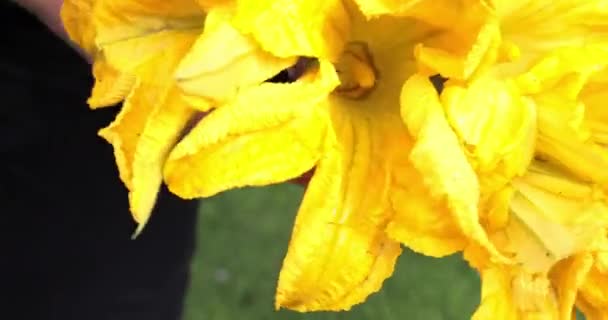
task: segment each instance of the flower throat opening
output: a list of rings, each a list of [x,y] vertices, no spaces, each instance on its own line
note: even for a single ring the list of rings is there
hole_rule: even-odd
[[[346,45],[344,50],[338,61],[333,64],[340,80],[340,85],[333,91],[338,95],[352,99],[359,99],[364,97],[373,90],[376,84],[377,72],[373,62],[372,57],[366,44],[362,42],[351,42]],[[282,71],[265,82],[277,83],[290,83],[299,79],[316,61],[314,58],[300,57],[295,65]]]

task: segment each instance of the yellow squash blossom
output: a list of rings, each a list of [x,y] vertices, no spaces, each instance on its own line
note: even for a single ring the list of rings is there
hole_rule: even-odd
[[[571,319],[578,292],[583,289],[583,285],[594,262],[593,254],[601,250],[608,224],[608,206],[604,192],[597,187],[580,180],[565,171],[545,162],[534,161],[525,176],[513,180],[507,207],[499,214],[494,214],[495,224],[503,226],[489,232],[494,243],[506,254],[516,261],[515,265],[497,264],[475,249],[467,250],[466,255],[473,266],[480,270],[483,285],[481,304],[473,319]],[[608,289],[602,289],[604,293],[608,293]]]
[[[471,65],[477,66],[473,73],[452,65],[453,50],[447,47],[440,50],[442,42],[436,43],[436,47],[427,48],[422,45],[417,48],[416,56],[425,73],[439,73],[449,78],[440,97],[446,117],[471,165],[478,174],[482,188],[482,200],[499,189],[512,178],[522,174],[535,151],[559,162],[589,179],[604,183],[608,177],[599,170],[608,164],[604,150],[585,141],[584,133],[573,127],[582,114],[576,98],[568,97],[576,94],[587,77],[601,68],[607,62],[608,32],[605,26],[608,10],[604,1],[487,1],[493,12],[479,28],[477,40],[469,51],[485,52],[483,60]],[[490,42],[483,36],[484,30],[494,29]],[[570,103],[557,106],[553,101],[566,97]],[[430,175],[441,167],[428,168],[424,175]],[[404,108],[404,120],[408,123],[407,112],[416,108]]]
[[[602,265],[606,250],[605,238],[608,227],[608,203],[605,196],[606,186],[604,177],[606,148],[602,138],[607,119],[603,114],[603,102],[600,98],[608,88],[604,70],[608,62],[607,49],[594,47],[559,50],[533,67],[531,72],[544,68],[550,76],[537,83],[546,90],[529,95],[537,109],[539,130],[536,155],[542,162],[536,161],[523,177],[514,179],[510,186],[515,192],[508,204],[508,210],[500,210],[496,206],[492,212],[481,213],[487,222],[486,227],[497,246],[516,257],[517,265],[511,266],[487,263],[485,255],[470,249],[467,254],[469,259],[481,272],[483,281],[483,299],[475,319],[495,319],[498,313],[505,319],[571,319],[574,303],[591,319],[605,319],[608,293],[608,288],[601,285],[606,277]],[[544,66],[550,58],[552,69]]]
[[[601,113],[590,113],[594,108],[585,108],[585,93],[578,94],[588,80],[608,64],[608,40],[605,25],[608,14],[605,3],[598,1],[493,1],[493,13],[479,29],[480,35],[491,26],[497,31],[490,42],[479,35],[471,50],[484,47],[485,56],[472,72],[454,66],[451,49],[418,47],[416,53],[418,61],[422,65],[421,74],[439,73],[449,78],[440,94],[426,100],[419,98],[423,86],[430,87],[417,76],[410,78],[404,87],[402,115],[410,131],[419,132],[419,118],[430,117],[430,105],[439,105],[434,126],[443,126],[446,130],[416,141],[411,159],[437,190],[461,180],[461,172],[474,169],[479,183],[479,219],[494,245],[499,248],[501,255],[497,257],[471,245],[467,251],[468,259],[481,271],[483,282],[483,299],[475,319],[570,319],[577,293],[593,263],[592,255],[597,249],[597,239],[604,233],[607,224],[605,191],[606,148],[600,144],[602,128],[607,124]],[[451,196],[463,198],[471,189],[453,188]],[[592,95],[602,90],[598,84],[589,89],[588,101],[600,101]],[[444,161],[448,141],[457,154],[450,156],[451,161]],[[550,162],[529,164],[534,157]],[[461,167],[456,167],[453,159],[464,158]],[[428,154],[417,155],[417,148],[427,150]],[[511,261],[496,261],[506,256]]]
[[[448,79],[466,80],[484,71],[500,78],[517,76],[530,69],[533,64],[556,49],[604,44],[608,41],[605,18],[608,13],[608,8],[603,0],[514,0],[493,0],[479,1],[479,5],[472,5],[470,0],[448,1],[437,1],[436,15],[415,12],[416,16],[428,22],[449,30],[431,41],[432,47],[422,42],[416,49],[416,56],[424,71],[432,73],[438,72]],[[478,17],[467,23],[464,17]],[[466,52],[463,66],[460,52]],[[462,31],[468,33],[463,40]],[[464,28],[455,25],[464,23]],[[480,11],[492,14],[479,14]],[[528,84],[533,85],[533,78]],[[386,2],[377,0],[372,2]]]
[[[184,132],[196,109],[204,111],[217,106],[213,101],[189,99],[187,85],[179,81],[185,88],[178,88],[174,74],[183,75],[183,82],[188,83],[188,76],[204,70],[206,63],[188,64],[188,54],[191,50],[198,54],[199,61],[222,61],[231,68],[228,74],[249,73],[248,77],[235,77],[230,84],[226,75],[219,80],[216,73],[204,79],[203,87],[214,82],[233,87],[233,91],[250,82],[257,83],[284,68],[292,62],[278,59],[270,66],[259,66],[261,59],[248,53],[251,41],[237,35],[236,40],[227,42],[226,35],[232,35],[231,31],[218,26],[232,5],[231,1],[205,1],[183,0],[170,2],[150,0],[107,0],[85,1],[73,0],[64,2],[63,17],[72,39],[80,44],[94,59],[93,72],[97,80],[89,102],[92,107],[115,104],[125,98],[124,105],[113,123],[98,133],[113,145],[121,179],[129,190],[131,212],[139,225],[138,233],[148,219],[153,208],[158,190],[162,182],[162,169],[167,154]],[[216,49],[200,54],[201,47]],[[232,56],[222,54],[227,51],[239,53]],[[182,62],[186,64],[186,68],[179,68]]]
[[[598,1],[516,1],[509,5],[504,1],[488,1],[485,7],[492,9],[477,29],[478,35],[469,52],[480,51],[476,55],[466,55],[465,65],[454,63],[454,49],[446,46],[442,35],[427,42],[436,45],[432,48],[422,44],[416,48],[416,57],[422,68],[419,75],[412,77],[404,87],[402,98],[402,115],[409,131],[418,132],[421,113],[430,113],[429,100],[436,102],[437,98],[420,99],[419,91],[431,85],[421,81],[422,75],[437,73],[449,78],[438,98],[440,103],[434,125],[446,128],[442,134],[436,133],[418,141],[414,148],[426,149],[429,153],[418,155],[415,150],[412,156],[422,174],[437,188],[447,187],[455,181],[449,172],[475,172],[477,177],[470,186],[478,185],[480,201],[478,205],[482,212],[495,193],[500,193],[510,180],[523,174],[536,151],[568,162],[572,168],[581,150],[567,157],[563,147],[548,144],[555,143],[554,137],[548,137],[551,129],[554,135],[559,131],[550,120],[560,118],[564,113],[554,116],[556,110],[549,111],[546,101],[554,92],[574,90],[580,78],[600,68],[607,61],[601,17],[608,14]],[[447,136],[456,136],[448,141],[454,142],[452,159],[467,157],[457,168],[454,161],[440,161],[445,157]],[[447,193],[455,198],[466,196],[462,188],[455,188]],[[580,170],[598,170],[583,164]],[[429,165],[428,157],[436,159],[435,165]],[[520,29],[527,22],[537,23]],[[602,161],[596,152],[595,162]],[[535,32],[525,32],[531,27]],[[556,120],[560,124],[567,124],[561,120]]]
[[[171,191],[184,198],[207,197],[232,188],[284,182],[315,169],[297,216],[289,248],[279,278],[275,305],[301,311],[349,309],[377,290],[392,272],[402,244],[426,255],[439,257],[462,250],[483,279],[482,300],[474,319],[571,319],[575,303],[591,319],[607,319],[608,244],[607,168],[608,116],[603,105],[608,79],[608,4],[599,0],[476,0],[406,1],[384,0],[317,1],[301,0],[183,0],[168,2],[153,0],[70,0],[65,3],[63,16],[70,36],[95,58],[96,84],[89,104],[96,107],[127,99],[115,122],[99,133],[113,144],[121,178],[130,191],[131,209],[141,228],[147,220],[163,177]],[[272,83],[263,81],[295,63],[291,70],[304,71],[293,83]],[[196,110],[206,112],[217,107],[180,141],[181,135]],[[437,89],[428,77],[437,74],[448,80]]]
[[[608,32],[606,28],[608,9],[604,1],[595,0],[589,1],[508,1],[487,1],[487,7],[492,11],[479,26],[476,40],[468,51],[484,53],[471,56],[484,58],[472,64],[476,68],[456,68],[453,63],[454,49],[441,42],[434,42],[435,47],[418,46],[416,56],[425,74],[438,73],[449,79],[440,98],[449,124],[457,135],[470,162],[489,190],[500,189],[501,184],[522,173],[531,157],[532,148],[573,168],[584,157],[589,158],[586,165],[579,165],[579,170],[598,173],[597,168],[607,164],[604,156],[590,147],[584,156],[580,153],[584,148],[574,151],[576,137],[557,127],[554,120],[561,116],[553,116],[557,110],[549,110],[544,106],[552,91],[567,94],[567,90],[576,91],[585,78],[606,63],[606,48],[608,44]],[[570,135],[569,139],[559,139],[561,145],[556,144],[555,136],[559,131],[564,136]],[[494,30],[488,40],[482,35],[489,29]],[[479,9],[464,10],[463,16],[467,16]],[[571,79],[564,78],[565,73],[571,74]],[[564,121],[555,120],[559,123],[566,125]],[[538,119],[539,127],[534,129]],[[538,128],[538,141],[535,135]]]
[[[457,173],[464,178],[431,195],[423,182],[426,178],[410,162],[410,153],[414,142],[400,119],[400,90],[407,77],[415,72],[414,45],[435,35],[437,28],[408,17],[382,17],[368,21],[351,2],[342,8],[342,1],[279,1],[238,1],[234,25],[257,40],[261,47],[277,57],[310,56],[318,60],[306,60],[310,65],[304,75],[292,83],[266,83],[243,90],[205,118],[173,149],[165,167],[165,179],[171,191],[185,198],[206,197],[231,188],[287,181],[315,167],[315,171],[297,216],[291,241],[279,279],[276,305],[302,311],[348,309],[379,289],[384,279],[392,273],[395,261],[400,252],[399,241],[427,255],[442,256],[464,249],[466,242],[462,232],[473,234],[478,242],[492,251],[492,245],[478,222],[475,174],[472,169]],[[434,114],[422,121],[420,130],[413,137],[433,135],[435,130],[446,131],[446,127],[433,127]],[[464,199],[445,197],[453,189],[472,189]],[[305,28],[301,26],[308,12],[321,12]],[[264,32],[274,34],[273,42]],[[453,218],[452,210],[457,211],[458,219]],[[463,156],[455,161],[467,161]],[[329,39],[322,42],[324,33]],[[197,93],[194,85],[190,92]]]
[[[126,73],[120,72],[109,66],[103,54],[95,45],[95,30],[92,17],[94,7],[97,0],[71,0],[64,1],[61,12],[61,15],[64,26],[70,37],[89,57],[93,58],[93,74],[95,78],[95,84],[88,102],[90,107],[94,109],[101,107],[113,106],[124,99],[133,86],[134,82],[134,76]]]
[[[90,102],[109,104],[125,99],[123,107],[113,123],[98,133],[113,145],[121,179],[129,190],[130,209],[141,230],[150,216],[162,179],[162,165],[168,152],[180,134],[193,112],[181,99],[172,79],[172,75],[177,64],[201,31],[204,18],[203,12],[194,1],[173,1],[170,5],[163,1],[146,0],[132,1],[97,0],[84,5],[82,1],[64,1],[63,15],[69,35],[92,55],[97,85],[112,94],[105,101],[98,99],[94,88]],[[83,15],[82,23],[70,23],[70,17]]]

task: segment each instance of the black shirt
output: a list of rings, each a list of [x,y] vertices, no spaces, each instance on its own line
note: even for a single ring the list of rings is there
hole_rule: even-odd
[[[0,235],[0,271],[1,295],[9,299],[1,300],[0,319],[178,319],[183,295],[187,284],[190,258],[193,252],[197,202],[186,202],[176,198],[163,189],[149,224],[137,240],[129,240],[135,226],[128,210],[127,191],[119,180],[111,146],[96,135],[97,131],[112,122],[120,106],[92,111],[85,104],[92,85],[90,66],[67,45],[51,33],[27,12],[4,0],[0,2]],[[6,316],[15,311],[19,316]]]

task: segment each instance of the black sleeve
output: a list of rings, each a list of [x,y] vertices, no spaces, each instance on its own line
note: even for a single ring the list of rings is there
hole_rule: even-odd
[[[2,252],[0,268],[2,303],[0,319],[179,319],[193,252],[197,202],[183,202],[162,189],[156,209],[147,227],[137,240],[129,240],[135,226],[128,211],[127,192],[119,180],[111,147],[97,135],[97,131],[111,122],[120,106],[91,112],[85,104],[91,85],[90,66],[61,41],[48,32],[31,16],[2,0],[0,7],[0,171],[0,228]],[[15,311],[17,317],[8,316]]]

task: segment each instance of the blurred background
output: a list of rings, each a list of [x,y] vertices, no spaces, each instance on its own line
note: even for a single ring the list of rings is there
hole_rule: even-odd
[[[274,308],[274,290],[291,231],[292,225],[304,188],[298,185],[284,184],[270,187],[233,190],[204,201],[201,206],[198,224],[198,248],[192,267],[192,280],[186,303],[184,320],[233,320],[237,319],[258,320],[306,320],[369,319],[390,320],[397,319],[420,320],[469,320],[479,301],[479,278],[457,254],[443,259],[435,259],[421,256],[406,250],[399,260],[394,275],[386,281],[382,290],[370,297],[366,303],[354,307],[351,311],[338,313],[314,313],[304,314],[283,310],[276,312]]]

